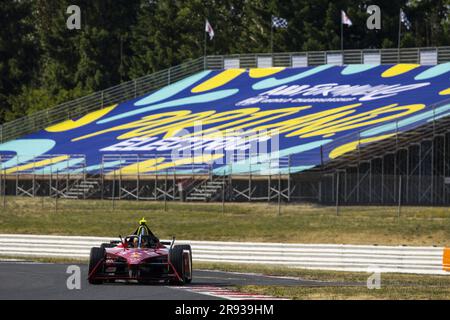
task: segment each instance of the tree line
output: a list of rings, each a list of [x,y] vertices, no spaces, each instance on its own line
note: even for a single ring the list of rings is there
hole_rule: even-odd
[[[207,54],[259,53],[270,52],[271,15],[288,20],[288,29],[274,29],[274,52],[293,51],[334,50],[340,49],[340,11],[344,9],[354,24],[350,27],[345,26],[345,49],[388,48],[397,47],[397,43],[400,7],[405,12],[413,26],[408,30],[402,29],[401,47],[441,46],[450,45],[450,0],[339,0],[335,1],[317,0],[98,0],[1,0],[0,8],[0,122],[5,122],[114,85],[147,74],[202,56],[206,17],[216,32],[213,40],[207,42]],[[374,4],[381,8],[382,25],[380,30],[367,30],[366,23],[368,16],[367,7]],[[74,4],[81,8],[81,30],[69,30],[66,25],[68,7]]]

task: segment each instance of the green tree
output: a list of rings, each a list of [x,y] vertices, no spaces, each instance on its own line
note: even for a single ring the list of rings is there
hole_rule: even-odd
[[[340,50],[341,10],[345,10],[354,24],[350,27],[345,26],[344,49],[397,48],[400,7],[404,10],[413,26],[409,31],[402,25],[401,47],[426,46],[450,46],[450,0],[281,0],[106,0],[99,1],[85,0],[5,0],[0,2],[0,18],[2,22],[0,35],[0,121],[11,120],[131,79],[182,63],[187,60],[200,57],[204,54],[205,18],[209,20],[216,32],[213,41],[207,40],[207,55],[270,52],[271,36],[271,15],[288,19],[288,29],[275,29],[273,33],[274,51]],[[67,8],[71,3],[81,7],[82,21],[81,30],[68,30],[66,26]],[[370,30],[366,29],[367,7],[374,4],[381,8],[382,30]]]
[[[38,51],[33,24],[30,18],[31,14],[31,8],[30,1],[2,1],[0,4],[0,19],[2,23],[0,30],[0,120],[3,120],[11,108],[10,102],[10,98],[20,93],[22,84],[31,82],[36,72]]]

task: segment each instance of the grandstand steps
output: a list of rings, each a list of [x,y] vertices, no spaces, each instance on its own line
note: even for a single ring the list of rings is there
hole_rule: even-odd
[[[189,201],[205,201],[205,202],[209,201],[214,200],[219,197],[223,190],[227,185],[225,181],[220,176],[221,181],[213,180],[208,180],[203,183],[199,186],[193,188],[191,192],[187,195],[186,200]]]
[[[100,186],[99,182],[96,180],[82,180],[77,182],[69,188],[69,190],[63,194],[63,198],[70,199],[76,199],[87,198],[98,190]]]

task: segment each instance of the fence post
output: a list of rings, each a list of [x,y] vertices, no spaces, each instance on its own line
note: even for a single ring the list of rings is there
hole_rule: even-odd
[[[231,160],[228,165],[229,166],[228,173],[228,179],[229,187],[227,191],[228,191],[228,198],[231,202],[232,201],[234,197],[233,194],[234,190],[233,189],[232,169],[233,171]]]
[[[4,183],[3,190],[3,208],[7,207],[6,206],[6,196],[7,192],[6,191],[7,187],[7,183],[6,181],[7,177],[5,169],[2,170],[3,178],[3,185]]]
[[[281,214],[281,173],[279,170],[278,179],[278,216],[282,215]]]
[[[288,189],[287,187],[288,193],[288,203],[292,202],[291,201],[291,155],[289,155],[288,158]]]
[[[104,198],[104,155],[102,156],[101,171],[101,200],[105,199]],[[86,158],[84,164],[85,165],[86,163]]]
[[[340,181],[339,183],[340,177],[339,171],[337,171],[336,188],[336,216],[339,216],[339,189]]]
[[[168,168],[166,168],[165,177],[164,198],[164,210],[166,213],[167,209],[167,186],[168,172]]]
[[[70,168],[69,170],[70,163],[69,159],[71,158],[67,158],[66,176],[66,183],[65,190],[66,196],[69,191],[70,177]]]
[[[223,171],[222,182],[222,214],[224,214],[225,210],[225,170]]]
[[[252,181],[252,176],[251,159],[251,155],[249,155],[249,179],[248,181],[249,197],[248,199],[250,203],[252,200],[252,186],[253,188]]]
[[[136,200],[139,201],[140,191],[140,158],[138,153],[137,158],[137,174],[136,191]]]
[[[34,199],[35,195],[35,188],[36,190],[35,186],[36,182],[35,169],[35,162],[33,162],[33,170],[32,185],[32,196]]]
[[[114,211],[115,208],[115,187],[116,173],[116,169],[114,169],[113,177],[112,192],[112,205]]]
[[[41,204],[41,208],[44,209],[45,194],[44,189],[43,187],[42,189]],[[45,166],[42,170],[42,179],[41,183],[43,184],[44,183],[45,175]]]
[[[51,205],[51,201],[52,187],[52,182],[53,184],[52,180],[53,176],[52,178],[53,170],[51,165],[50,168],[49,183],[49,201]]]
[[[158,199],[158,165],[156,156],[156,152],[154,155],[155,171],[154,189],[154,200],[157,201]]]
[[[58,187],[59,173],[59,169],[58,169],[56,174],[55,189],[56,187],[55,198],[55,212],[59,211],[58,210],[58,189],[59,185]]]
[[[122,171],[120,168],[119,175],[119,180],[118,189],[119,187],[118,199],[119,201],[122,200]],[[119,160],[122,164],[122,155],[119,156]]]
[[[268,185],[267,192],[267,196],[268,204],[270,204],[271,196],[271,170],[272,170],[270,166],[270,164],[269,164],[268,181],[267,180]],[[270,162],[270,159],[269,160]]]
[[[176,178],[176,172],[175,167],[171,170],[173,170],[172,175],[172,180],[173,178],[172,185],[172,193],[173,199],[171,200],[175,201],[176,197],[176,190],[177,192],[176,187],[177,187]]]
[[[398,191],[399,189],[398,198],[398,218],[400,218],[401,214],[401,208],[402,204],[401,201],[402,185],[402,177],[400,174],[399,179],[399,186]]]
[[[15,195],[18,196],[19,194],[18,187],[19,189],[19,172],[17,169],[15,172],[15,190],[16,188],[15,193]],[[18,167],[20,162],[19,161],[19,155],[17,155],[16,162],[16,167]]]

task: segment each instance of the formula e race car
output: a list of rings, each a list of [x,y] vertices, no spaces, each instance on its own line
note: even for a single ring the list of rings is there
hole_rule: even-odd
[[[192,282],[192,253],[190,245],[174,245],[175,238],[170,242],[161,242],[151,231],[146,224],[145,218],[139,222],[139,226],[133,234],[119,240],[108,243],[104,243],[99,247],[93,247],[90,252],[89,271],[88,280],[90,284],[100,284],[104,282],[113,282],[116,280],[135,280],[140,283],[153,282],[161,282],[175,284],[186,284]]]

